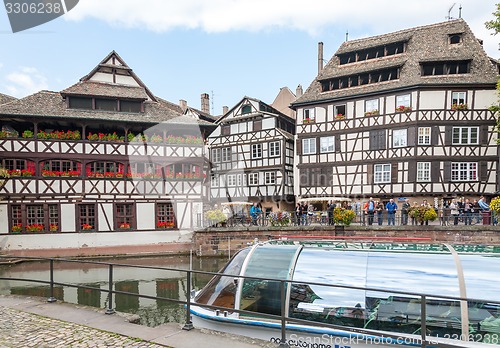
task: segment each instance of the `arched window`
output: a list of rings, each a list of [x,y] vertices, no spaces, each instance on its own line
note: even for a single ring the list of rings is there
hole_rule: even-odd
[[[109,161],[97,161],[86,164],[86,173],[87,177],[99,177],[103,178],[124,177],[124,165],[121,163]]]
[[[42,176],[81,176],[81,163],[75,161],[54,159],[55,160],[48,160],[40,162],[40,172]]]
[[[246,114],[251,113],[252,109],[250,104],[247,104],[242,106],[242,114]]]
[[[449,43],[452,44],[458,44],[462,42],[462,35],[460,34],[454,34],[449,36]]]

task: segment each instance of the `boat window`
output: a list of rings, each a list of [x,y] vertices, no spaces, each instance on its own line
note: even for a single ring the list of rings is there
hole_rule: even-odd
[[[290,279],[291,269],[295,260],[295,256],[299,247],[294,245],[277,248],[274,246],[264,245],[256,248],[251,256],[244,275],[251,277],[267,278],[283,280]],[[261,313],[277,315],[281,315],[280,286],[280,282],[278,281],[245,278],[243,283],[241,296],[240,309]]]
[[[211,279],[209,283],[204,288],[195,298],[195,302],[202,304],[204,304],[229,308],[234,308],[237,285],[235,281],[235,276],[241,275],[240,274],[243,263],[247,256],[251,248],[245,248],[235,254],[231,260],[220,273],[226,274],[229,276],[222,276],[218,275]]]

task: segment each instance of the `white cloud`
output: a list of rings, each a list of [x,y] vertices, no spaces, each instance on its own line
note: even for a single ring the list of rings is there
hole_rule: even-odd
[[[47,78],[40,73],[36,68],[32,67],[22,67],[17,71],[12,72],[6,75],[6,85],[5,87],[9,95],[17,97],[22,97],[39,91],[48,88]]]
[[[93,17],[118,27],[139,28],[156,32],[163,32],[175,29],[197,29],[211,33],[234,31],[248,31],[252,32],[277,28],[305,31],[313,35],[343,35],[346,29],[353,33],[361,29],[370,35],[379,34],[421,25],[444,21],[451,4],[450,0],[420,0],[416,1],[384,0],[375,1],[371,0],[311,0],[307,1],[297,0],[173,0],[86,0],[81,2],[64,17],[70,20],[82,20],[88,17]],[[462,14],[466,20],[475,23],[472,31],[484,30],[484,21],[491,19],[495,6],[493,1],[462,0],[460,5],[456,4],[450,14],[456,19],[459,15],[459,5],[463,8]],[[323,33],[324,28],[336,28],[342,32],[336,33]],[[489,42],[493,37],[483,38]]]

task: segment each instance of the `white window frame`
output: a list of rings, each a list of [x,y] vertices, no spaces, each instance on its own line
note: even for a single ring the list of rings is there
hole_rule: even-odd
[[[396,98],[396,108],[401,107],[399,106],[407,107],[405,108],[411,107],[411,94],[406,94],[402,95],[397,95]]]
[[[280,155],[280,141],[272,141],[274,142],[269,142],[269,157],[279,157]]]
[[[237,174],[237,185],[238,187],[242,187],[243,185],[242,178],[242,174]]]
[[[430,182],[431,180],[431,162],[417,162],[417,166],[416,181],[419,182]]]
[[[365,100],[365,112],[381,111],[379,109],[379,99],[368,99],[370,100]]]
[[[233,187],[236,186],[236,174],[228,174],[227,177],[227,186]]]
[[[303,110],[303,119],[309,119],[311,121],[315,121],[315,108],[308,108]]]
[[[451,103],[451,105],[458,104],[456,105],[463,104],[467,104],[467,92],[463,91],[455,91],[457,92],[452,92]]]
[[[452,145],[475,145],[479,144],[479,127],[453,127],[452,132]],[[475,139],[472,137],[475,136]]]
[[[376,184],[387,183],[391,183],[391,164],[375,164],[374,167],[374,183]]]
[[[431,127],[419,127],[418,130],[418,137],[417,135],[418,141],[418,145],[431,145]]]
[[[469,182],[478,180],[478,162],[451,162],[451,181],[465,181]]]
[[[302,139],[302,153],[303,155],[307,155],[316,154],[316,138],[305,138],[307,139]]]
[[[219,187],[219,174],[211,174],[211,187]]]
[[[333,136],[328,136],[326,137],[320,137],[320,153],[330,153],[335,151],[335,137]]]
[[[274,172],[265,172],[265,184],[268,185],[275,184],[276,182],[276,173]]]
[[[249,186],[258,186],[259,184],[259,173],[249,173],[248,176],[248,180]]]
[[[231,160],[232,150],[231,152],[231,147],[225,147],[221,149],[221,161],[224,162],[230,162]]]
[[[212,149],[212,162],[215,163],[220,163],[221,161],[221,149],[219,148],[214,148],[216,149]]]
[[[257,159],[262,158],[262,143],[258,143],[256,144],[252,144],[251,147],[251,158],[253,159]]]
[[[392,131],[393,145],[394,148],[405,147],[408,145],[407,140],[407,129],[396,129]]]

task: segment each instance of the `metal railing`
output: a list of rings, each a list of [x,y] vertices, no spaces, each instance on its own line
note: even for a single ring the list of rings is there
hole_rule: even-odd
[[[0,277],[1,280],[5,280],[46,284],[50,287],[50,294],[47,301],[53,303],[57,301],[54,295],[54,286],[62,286],[92,290],[108,293],[108,304],[105,313],[110,315],[115,313],[113,306],[113,296],[117,294],[170,302],[186,306],[184,330],[190,330],[194,328],[191,318],[191,308],[193,304],[198,307],[237,313],[271,319],[280,323],[280,336],[279,347],[289,347],[286,337],[287,328],[291,323],[295,324],[341,330],[355,335],[359,337],[376,336],[382,337],[386,343],[395,344],[402,337],[398,332],[394,331],[390,333],[386,331],[382,334],[377,330],[356,327],[352,327],[291,317],[286,314],[286,289],[293,284],[312,286],[320,286],[357,291],[367,291],[399,295],[409,296],[417,300],[420,304],[420,346],[424,348],[428,346],[444,348],[461,346],[457,340],[450,339],[446,342],[436,342],[436,336],[427,336],[427,319],[426,308],[428,304],[428,298],[459,302],[462,301],[478,303],[484,303],[500,307],[500,302],[481,299],[472,299],[450,296],[437,296],[433,294],[426,294],[366,287],[362,287],[343,285],[336,285],[313,282],[306,282],[269,278],[262,278],[227,274],[221,273],[152,266],[137,265],[84,260],[77,260],[60,258],[16,257],[17,260],[48,261],[49,267],[49,280],[7,277]],[[280,315],[270,314],[246,310],[197,303],[193,303],[191,298],[192,290],[192,284],[191,279],[194,274],[213,276],[228,277],[242,281],[249,279],[279,283],[280,303]],[[176,299],[117,290],[113,285],[114,266],[119,267],[171,271],[185,273],[187,282],[186,293],[186,300]],[[54,281],[55,262],[60,263],[73,263],[90,264],[108,267],[108,289]],[[13,259],[8,256],[0,256],[0,259]]]

